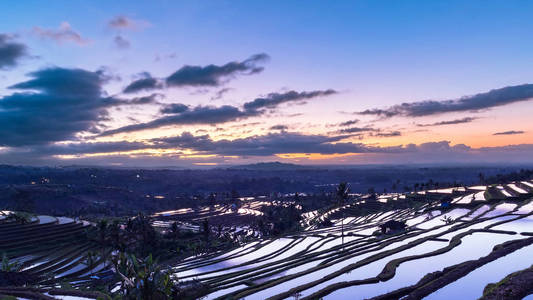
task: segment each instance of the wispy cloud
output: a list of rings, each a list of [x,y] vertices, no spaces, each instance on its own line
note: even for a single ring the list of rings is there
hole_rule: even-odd
[[[232,88],[223,88],[219,90],[209,99],[212,100],[212,101],[222,99],[224,95],[232,90]]]
[[[518,131],[512,130],[510,131],[499,132],[492,134],[495,135],[514,135],[526,133],[523,131]]]
[[[286,125],[275,125],[270,127],[270,130],[277,131],[286,131],[288,130],[288,126]]]
[[[113,41],[116,47],[120,49],[126,49],[130,48],[131,44],[131,43],[122,36],[117,34],[113,40]]]
[[[338,125],[337,123],[338,126],[343,127],[354,125],[360,122],[359,121],[358,119],[357,119],[353,119],[355,120],[351,120],[339,123]]]
[[[320,90],[308,92],[301,92],[291,91],[283,93],[271,93],[264,97],[257,98],[252,101],[248,102],[243,105],[244,109],[248,111],[256,111],[261,109],[270,108],[274,108],[283,103],[292,102],[303,102],[308,99],[319,97],[332,95],[338,93],[337,91],[330,89],[326,90]]]
[[[104,132],[100,136],[105,136],[127,132],[158,128],[163,126],[178,125],[205,124],[217,124],[235,121],[266,114],[269,110],[274,109],[281,104],[291,102],[303,102],[315,98],[331,95],[337,93],[333,90],[316,91],[304,92],[289,91],[285,93],[273,93],[269,94],[265,97],[257,98],[244,104],[242,109],[231,105],[224,105],[219,107],[211,106],[198,106],[191,108],[183,104],[177,103],[166,106],[160,111],[166,115],[145,123],[129,125]]]
[[[417,126],[422,127],[440,126],[447,125],[453,125],[458,124],[469,123],[479,118],[471,117],[465,117],[465,118],[450,120],[446,121],[442,121],[429,124],[417,124]]]
[[[473,111],[477,111],[518,102],[530,100],[533,96],[533,84],[524,84],[522,85],[510,86],[481,93],[471,96],[465,96],[458,99],[438,101],[434,100],[428,100],[417,102],[404,103],[383,109],[376,108],[358,112],[361,115],[374,115],[387,118],[396,116],[415,117],[431,115],[452,112]]]
[[[383,138],[390,137],[395,137],[400,136],[402,135],[400,131],[393,131],[389,132],[383,132],[373,133],[372,135],[376,137],[385,137]]]
[[[108,27],[113,29],[122,30],[139,30],[151,26],[150,22],[144,20],[134,19],[130,17],[120,15],[111,19],[108,23]]]
[[[377,129],[370,127],[348,127],[350,128],[345,128],[338,131],[340,133],[362,133],[378,131]]]
[[[60,44],[64,42],[70,42],[74,43],[78,45],[85,45],[89,43],[89,39],[82,37],[81,34],[74,30],[68,22],[62,22],[59,27],[60,28],[54,29],[46,29],[36,26],[33,29],[33,33],[38,36],[44,39],[49,39],[54,41]]]

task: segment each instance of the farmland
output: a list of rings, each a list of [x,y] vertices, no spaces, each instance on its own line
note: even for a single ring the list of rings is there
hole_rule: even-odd
[[[176,286],[196,288],[193,298],[214,299],[339,299],[355,296],[359,299],[421,299],[480,298],[488,284],[497,282],[511,273],[529,268],[532,261],[522,258],[533,250],[533,181],[525,180],[492,185],[482,185],[374,195],[364,194],[350,194],[346,203],[326,206],[320,209],[304,212],[293,195],[283,200],[271,201],[263,197],[239,197],[237,204],[224,204],[159,212],[143,218],[160,234],[167,236],[172,231],[189,233],[189,243],[195,242],[204,247],[181,253],[180,259],[166,259],[159,264],[174,280]],[[22,214],[4,210],[0,219],[1,243],[7,266],[16,266],[18,272],[5,272],[0,294],[29,297],[72,295],[94,298],[107,294],[120,293],[123,282],[115,274],[117,267],[112,260],[117,249],[126,247],[110,242],[113,238],[99,235],[99,224],[66,217]],[[267,229],[257,227],[257,220],[262,220],[275,209],[300,211],[296,229],[272,235],[273,224],[266,224]],[[383,230],[383,225],[391,222],[403,223],[406,227],[399,230]],[[131,242],[132,237],[115,229],[118,237]],[[120,228],[128,232],[136,217]],[[497,291],[493,288],[486,291],[488,299]],[[110,224],[106,231],[112,231]]]

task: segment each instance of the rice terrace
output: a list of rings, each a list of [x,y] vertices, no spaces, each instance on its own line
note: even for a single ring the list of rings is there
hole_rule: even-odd
[[[533,38],[533,1],[428,0],[178,0],[76,0],[0,1],[0,300],[99,300],[361,300],[425,299],[430,300],[533,300]]]
[[[0,219],[1,247],[3,254],[0,294],[36,299],[72,297],[95,299],[132,292],[128,284],[138,284],[142,276],[154,276],[152,287],[137,287],[139,293],[168,293],[183,299],[339,299],[356,296],[361,299],[449,299],[454,297],[501,299],[501,295],[523,298],[533,290],[526,285],[512,283],[531,280],[531,263],[527,258],[533,248],[533,179],[494,184],[425,189],[400,193],[350,193],[347,183],[338,184],[329,197],[334,200],[330,205],[311,211],[301,210],[311,195],[279,195],[275,201],[265,196],[232,198],[228,203],[158,212],[151,215],[138,215],[127,219],[101,220],[95,223],[88,220],[30,214],[16,211],[2,211]],[[156,263],[151,253],[145,258],[130,253],[143,253],[152,242],[167,249],[164,259]],[[280,212],[291,212],[289,217],[298,223],[280,233],[276,232],[288,220],[281,217],[275,221],[274,215]],[[175,284],[166,286],[164,278]],[[185,247],[179,240],[188,241]]]

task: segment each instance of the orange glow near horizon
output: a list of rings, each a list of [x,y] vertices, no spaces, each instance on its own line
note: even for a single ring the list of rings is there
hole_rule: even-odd
[[[361,155],[361,153],[352,153],[336,154],[332,154],[310,153],[284,153],[282,154],[275,154],[277,157],[285,159],[294,159],[305,158],[311,160],[320,160],[336,158],[346,157],[350,156]]]

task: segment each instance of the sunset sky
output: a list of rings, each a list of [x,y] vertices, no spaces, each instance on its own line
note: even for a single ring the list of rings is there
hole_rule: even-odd
[[[2,1],[0,8],[0,163],[34,165],[172,166],[181,167],[210,166],[275,161],[304,164],[446,163],[489,162],[533,163],[533,2],[529,1],[72,1]]]

